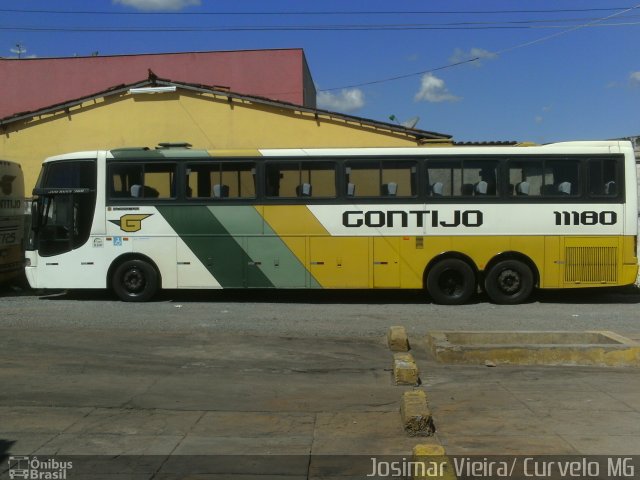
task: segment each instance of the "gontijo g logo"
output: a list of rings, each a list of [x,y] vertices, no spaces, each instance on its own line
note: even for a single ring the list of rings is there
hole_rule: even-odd
[[[136,232],[142,229],[142,220],[143,220],[152,215],[153,214],[128,214],[123,216],[118,220],[108,220],[112,223],[120,227],[121,230],[125,232]]]

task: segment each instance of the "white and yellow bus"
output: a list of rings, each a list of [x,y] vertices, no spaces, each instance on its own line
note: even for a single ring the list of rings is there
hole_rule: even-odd
[[[18,163],[0,160],[0,283],[8,282],[22,273],[24,266],[24,186],[24,181],[22,169]]]
[[[26,274],[33,288],[112,288],[123,301],[145,301],[162,288],[224,288],[425,289],[437,304],[465,304],[480,286],[493,302],[511,304],[524,302],[534,289],[633,285],[637,272],[637,218],[635,158],[630,142],[620,141],[556,143],[540,146],[469,146],[398,148],[278,149],[247,151],[195,151],[185,144],[163,144],[155,149],[121,149],[75,153],[46,159],[34,192],[33,237],[27,256]]]

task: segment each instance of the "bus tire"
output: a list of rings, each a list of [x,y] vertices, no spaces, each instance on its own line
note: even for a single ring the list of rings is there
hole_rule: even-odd
[[[156,293],[158,289],[158,275],[154,267],[144,260],[137,259],[133,259],[122,262],[115,270],[112,279],[112,287],[116,294],[122,301],[131,302],[143,302],[152,298]]]
[[[447,305],[458,305],[466,303],[476,291],[476,281],[475,274],[471,266],[463,260],[453,258],[449,258],[437,262],[429,271],[426,282],[427,291],[435,303]]]
[[[522,261],[510,259],[501,261],[497,263],[486,273],[484,281],[484,288],[491,301],[498,304],[517,304],[522,303],[527,300],[533,291],[534,283],[534,276],[530,267]]]

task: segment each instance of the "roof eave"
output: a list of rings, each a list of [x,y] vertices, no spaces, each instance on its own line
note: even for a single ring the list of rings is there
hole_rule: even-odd
[[[433,140],[447,141],[451,139],[451,135],[409,128],[394,124],[321,109],[307,107],[300,105],[271,99],[264,97],[242,94],[217,87],[179,82],[166,79],[157,78],[151,71],[149,78],[135,83],[118,85],[91,95],[85,96],[32,111],[19,113],[0,119],[0,126],[5,128],[11,124],[68,109],[94,99],[120,94],[134,88],[141,88],[149,86],[173,86],[184,90],[225,96],[230,100],[235,99],[257,103],[278,108],[283,108],[311,114],[318,116],[324,116],[349,122],[357,123],[363,126],[368,126],[406,135],[415,138],[418,143],[426,143]]]

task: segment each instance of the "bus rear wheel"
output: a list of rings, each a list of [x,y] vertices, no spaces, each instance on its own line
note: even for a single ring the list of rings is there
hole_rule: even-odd
[[[534,283],[534,276],[530,267],[523,262],[516,260],[503,260],[492,266],[485,276],[484,285],[486,293],[493,302],[500,304],[518,304],[527,300],[533,291]]]
[[[112,286],[116,294],[121,300],[131,302],[141,302],[149,300],[154,296],[158,289],[158,275],[154,267],[144,260],[136,259],[125,261],[116,268],[112,278]]]
[[[450,305],[458,305],[466,303],[476,291],[476,281],[474,272],[470,265],[463,260],[450,258],[438,261],[430,270],[427,276],[426,285],[427,291],[435,302],[439,304]]]

